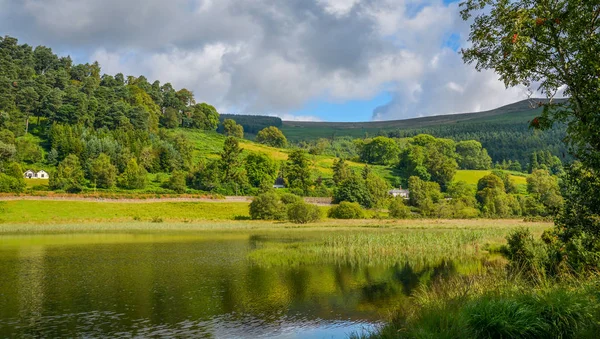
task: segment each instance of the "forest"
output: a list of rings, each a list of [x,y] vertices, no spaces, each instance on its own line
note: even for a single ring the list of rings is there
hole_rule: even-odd
[[[562,161],[549,149],[525,155],[527,143],[518,159],[494,163],[487,149],[476,139],[484,134],[466,134],[461,141],[424,134],[393,134],[368,138],[330,140],[326,139],[290,144],[280,129],[280,118],[227,115],[220,115],[214,107],[206,103],[197,103],[193,93],[186,89],[175,90],[170,83],[150,82],[144,77],[102,74],[100,64],[74,64],[70,58],[57,56],[48,47],[20,45],[15,38],[5,37],[0,40],[0,149],[1,155],[0,192],[15,192],[46,190],[72,193],[97,191],[173,193],[207,193],[223,195],[269,195],[263,200],[278,212],[257,214],[256,218],[278,218],[287,198],[272,197],[272,185],[277,179],[286,186],[281,192],[298,196],[331,197],[334,203],[356,204],[349,209],[389,210],[390,215],[403,218],[428,217],[469,218],[473,217],[548,216],[556,212],[560,197],[556,175],[562,174]],[[190,136],[210,135],[216,131],[224,135],[223,143],[213,155],[201,154]],[[246,133],[254,134],[256,143],[283,150],[288,159],[275,159],[265,152],[244,150],[241,143]],[[24,168],[46,169],[50,174],[49,186],[28,187],[23,177]],[[491,170],[495,171],[480,179],[477,185],[456,181],[455,176],[458,170]],[[314,171],[314,157],[333,160],[330,174]],[[397,186],[406,187],[411,191],[409,199],[391,199],[388,190]],[[511,175],[526,176],[520,172],[530,173],[526,187],[517,188]],[[384,168],[392,175],[387,177],[380,175]],[[349,162],[362,165],[362,169],[350,166]]]

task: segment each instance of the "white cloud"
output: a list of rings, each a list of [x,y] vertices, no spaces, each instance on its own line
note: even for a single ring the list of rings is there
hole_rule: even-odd
[[[477,73],[470,65],[464,65],[457,53],[445,47],[445,42],[452,33],[464,38],[470,27],[459,19],[458,4],[444,4],[442,0],[182,0],[163,1],[159,0],[34,0],[12,1],[0,0],[3,9],[0,13],[0,31],[19,37],[29,44],[43,44],[63,50],[77,51],[89,55],[89,61],[99,60],[105,72],[144,75],[150,80],[159,79],[162,83],[170,82],[177,88],[185,87],[193,91],[198,101],[210,102],[222,111],[273,114],[292,119],[318,119],[314,116],[290,117],[289,112],[305,107],[306,103],[322,98],[335,102],[350,100],[368,100],[384,90],[392,93],[393,101],[373,113],[373,119],[393,119],[491,108],[523,98],[525,93],[521,88],[506,90],[495,74],[490,72]]]

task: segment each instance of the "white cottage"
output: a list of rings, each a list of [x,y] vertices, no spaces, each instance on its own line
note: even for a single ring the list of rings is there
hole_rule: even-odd
[[[405,199],[409,199],[409,190],[400,188],[401,189],[393,189],[389,191],[387,192],[394,197],[401,197]]]
[[[31,170],[27,170],[24,174],[24,178],[31,179],[35,178],[37,174],[37,173]]]
[[[37,174],[37,178],[40,179],[49,179],[49,176],[47,172],[43,170],[41,170],[36,173]]]
[[[29,179],[45,179],[45,180],[49,179],[49,175],[46,171],[42,170],[36,172],[32,170],[27,170],[24,174],[24,178]]]

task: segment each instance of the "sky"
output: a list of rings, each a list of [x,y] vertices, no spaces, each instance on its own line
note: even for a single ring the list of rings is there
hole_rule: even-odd
[[[106,74],[145,75],[151,81],[170,82],[176,88],[187,88],[193,92],[197,102],[211,103],[222,113],[275,115],[287,120],[347,121],[390,120],[491,109],[527,98],[526,88],[506,88],[493,71],[477,72],[474,66],[462,63],[460,49],[468,46],[469,23],[460,19],[458,2],[444,0],[120,0],[0,0],[0,34],[13,36],[30,45],[45,45],[60,55],[70,55],[78,63],[98,61]]]

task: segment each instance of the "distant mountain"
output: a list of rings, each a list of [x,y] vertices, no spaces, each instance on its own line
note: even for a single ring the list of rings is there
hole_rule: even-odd
[[[410,137],[421,133],[430,134],[437,137],[449,138],[457,141],[474,139],[480,141],[495,162],[501,162],[507,160],[519,161],[524,167],[528,164],[530,155],[535,152],[548,150],[565,161],[570,161],[567,148],[563,142],[565,135],[565,127],[560,125],[549,131],[537,131],[529,128],[530,121],[541,114],[542,110],[538,103],[546,103],[547,99],[531,99],[521,101],[495,109],[483,112],[440,115],[402,120],[363,122],[307,122],[287,121],[283,122],[282,130],[289,140],[294,142],[315,140],[321,138],[334,139],[346,137],[357,138],[371,137],[380,135],[392,137]]]
[[[287,130],[291,130],[294,128],[320,128],[324,127],[335,130],[346,129],[387,130],[394,129],[419,128],[444,124],[449,124],[467,121],[472,122],[482,122],[490,120],[496,121],[501,120],[517,121],[518,120],[527,121],[540,112],[539,103],[545,103],[549,100],[540,98],[524,100],[488,111],[469,113],[447,114],[399,120],[360,122],[312,122],[290,121],[283,121],[283,127]]]

